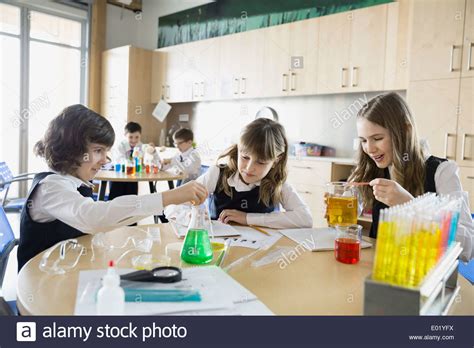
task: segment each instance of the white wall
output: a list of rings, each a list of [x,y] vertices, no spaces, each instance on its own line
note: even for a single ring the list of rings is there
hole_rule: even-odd
[[[213,1],[206,0],[143,0],[142,5],[142,14],[136,14],[129,10],[123,10],[119,7],[107,4],[106,48],[108,49],[130,44],[140,48],[151,49],[156,49],[158,38],[158,17],[174,13],[208,3]]]

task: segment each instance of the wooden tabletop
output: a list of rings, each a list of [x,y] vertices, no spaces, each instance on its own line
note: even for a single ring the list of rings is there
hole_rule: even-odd
[[[371,272],[374,253],[373,248],[363,249],[360,262],[355,265],[348,265],[337,262],[332,251],[315,252],[303,251],[299,248],[294,250],[297,257],[287,264],[275,263],[257,268],[251,267],[250,262],[263,256],[259,254],[230,270],[229,274],[253,293],[277,315],[363,315],[363,299],[364,279]],[[91,236],[85,236],[78,239],[87,249],[86,255],[82,256],[78,265],[74,270],[64,275],[49,275],[40,271],[38,267],[42,254],[37,255],[24,266],[18,276],[18,284],[17,305],[22,315],[72,315],[74,311],[79,270],[105,268],[102,262],[92,263],[90,259],[91,251],[90,244]],[[469,284],[465,278],[459,275],[460,292],[451,309],[450,314],[461,315],[472,315],[474,311],[474,287]],[[152,251],[154,256],[163,255],[167,244],[179,241],[168,224],[153,225],[161,229],[161,243],[154,243]],[[249,248],[232,247],[225,261],[225,266],[242,256],[253,251]],[[297,244],[283,236],[268,252],[274,251],[277,246],[289,246],[294,248]],[[172,264],[180,266],[179,252],[172,256]],[[122,267],[131,267],[127,259]],[[149,226],[137,226],[145,229]],[[130,258],[138,254],[131,253]]]
[[[94,178],[94,180],[104,181],[121,182],[128,182],[151,181],[165,181],[180,180],[186,177],[182,174],[176,174],[166,171],[160,171],[156,174],[150,173],[148,174],[144,172],[136,173],[132,175],[127,175],[126,173],[111,171],[104,170],[100,170]]]

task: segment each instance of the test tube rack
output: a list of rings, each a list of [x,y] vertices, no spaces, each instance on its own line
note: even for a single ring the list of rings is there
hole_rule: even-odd
[[[460,289],[457,284],[458,272],[458,258],[462,251],[461,243],[457,242],[450,247],[439,261],[427,275],[419,287],[413,288],[408,288],[381,282],[372,279],[370,274],[365,280],[364,287],[364,315],[446,315],[451,307]]]

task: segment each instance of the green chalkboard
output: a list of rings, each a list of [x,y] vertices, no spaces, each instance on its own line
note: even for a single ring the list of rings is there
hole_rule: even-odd
[[[169,15],[159,18],[159,34],[157,48],[164,47],[215,37],[297,21],[386,3],[393,2],[393,0],[218,0],[218,1]]]

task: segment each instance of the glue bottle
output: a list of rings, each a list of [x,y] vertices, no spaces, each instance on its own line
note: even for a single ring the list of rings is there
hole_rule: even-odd
[[[115,269],[113,261],[109,261],[109,266],[107,273],[104,277],[102,281],[102,286],[99,290],[97,294],[97,315],[124,315],[125,299],[125,295],[124,291],[120,286],[120,278]]]

